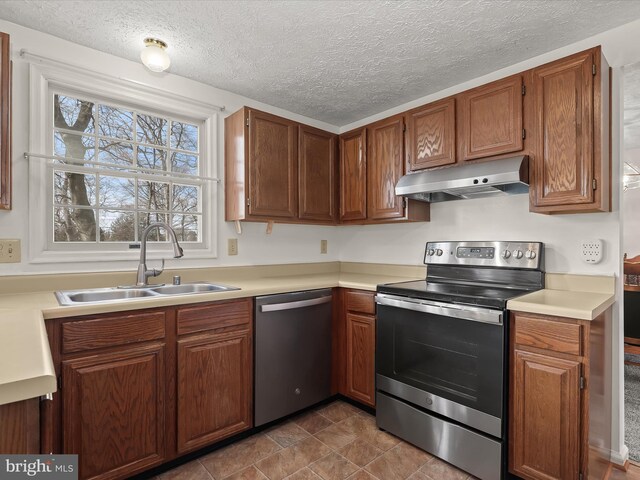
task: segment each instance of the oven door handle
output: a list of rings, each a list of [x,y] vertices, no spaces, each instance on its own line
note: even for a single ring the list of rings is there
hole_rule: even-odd
[[[412,299],[384,294],[377,294],[375,300],[378,305],[387,306],[450,317],[466,320],[501,325],[503,322],[503,311],[495,310],[451,304],[446,304],[439,302],[432,302],[425,300]]]

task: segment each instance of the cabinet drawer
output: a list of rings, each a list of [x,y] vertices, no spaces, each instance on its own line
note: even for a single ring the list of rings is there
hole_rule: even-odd
[[[237,300],[223,301],[205,305],[179,308],[177,312],[177,331],[178,335],[242,325],[250,324],[252,316],[252,307],[253,303],[251,298]]]
[[[165,313],[161,311],[152,312],[111,315],[98,318],[66,322],[62,324],[62,353],[71,353],[86,350],[115,346],[160,339],[165,336]]]
[[[582,347],[582,327],[578,324],[561,322],[539,317],[534,317],[524,316],[516,314],[515,321],[515,341],[517,345],[533,347],[551,351],[579,356],[583,354]]]
[[[346,305],[348,311],[364,313],[374,315],[375,311],[374,292],[358,291],[346,291]]]

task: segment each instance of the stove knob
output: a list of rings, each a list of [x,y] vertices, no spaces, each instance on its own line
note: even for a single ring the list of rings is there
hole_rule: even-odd
[[[511,257],[511,252],[508,250],[504,250],[502,253],[502,257],[503,259],[507,259]]]
[[[429,256],[433,256],[435,254],[435,250],[433,249],[428,249],[427,254]]]
[[[515,250],[513,253],[515,258],[520,259],[523,257],[523,252],[520,250]]]
[[[528,259],[535,259],[536,257],[536,253],[532,250],[527,250],[525,254],[525,257]]]
[[[442,256],[443,252],[443,250],[441,249],[437,249],[435,253],[436,253],[437,256]]]

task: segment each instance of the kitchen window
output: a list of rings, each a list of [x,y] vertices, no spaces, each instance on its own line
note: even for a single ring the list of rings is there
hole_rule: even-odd
[[[53,163],[48,173],[53,184],[50,216],[54,243],[84,242],[107,244],[122,242],[128,244],[139,241],[141,233],[150,223],[161,221],[172,225],[181,243],[201,243],[203,221],[202,194],[206,181],[200,178],[200,166],[199,133],[202,126],[197,122],[184,120],[161,114],[154,114],[104,101],[99,101],[61,93],[54,93],[51,131]],[[149,241],[167,241],[166,232],[154,230],[151,234]]]
[[[139,252],[136,247],[144,228],[154,222],[165,222],[172,226],[188,258],[211,258],[216,256],[215,240],[217,183],[215,179],[216,161],[217,112],[210,105],[133,82],[79,70],[74,72],[56,65],[35,65],[31,64],[31,127],[30,152],[37,154],[30,157],[30,247],[30,262],[35,263],[64,262],[92,262],[137,259]],[[150,250],[166,250],[167,235],[165,231],[152,230],[148,238]]]

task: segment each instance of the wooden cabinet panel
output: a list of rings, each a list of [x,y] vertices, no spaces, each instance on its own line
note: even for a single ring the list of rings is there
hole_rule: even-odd
[[[40,454],[40,417],[39,413],[40,403],[39,397],[31,399],[0,405],[0,454]]]
[[[196,337],[178,340],[178,376],[177,380],[178,398],[178,440],[177,445],[179,454],[190,451],[252,427],[252,385],[253,381],[252,348],[252,334],[250,329],[244,331]]]
[[[526,479],[550,479],[576,480],[580,472],[580,464],[581,450],[580,446],[581,416],[580,382],[581,365],[579,361],[562,359],[523,351],[515,350],[512,382],[513,386],[510,449],[510,471]]]
[[[464,160],[470,160],[521,151],[523,147],[523,99],[522,90],[523,80],[521,75],[515,75],[462,93],[458,97],[459,138],[460,158]]]
[[[600,48],[577,54],[534,69],[532,73],[532,80],[536,136],[533,174],[536,188],[532,191],[532,206],[534,211],[545,211],[545,207],[560,207],[565,210],[580,210],[590,206],[597,210],[607,206],[599,203],[608,203],[608,198],[602,200],[601,195],[608,195],[601,172],[602,143],[601,139],[602,129],[608,130],[609,125],[601,123],[601,112],[602,96],[608,96],[608,91],[602,91],[601,76],[608,76],[608,72],[600,73]],[[597,188],[604,191],[598,191],[599,198],[593,198]],[[599,125],[596,132],[595,121]]]
[[[121,478],[163,462],[165,458],[165,347],[161,343],[122,349],[116,352],[69,360],[62,362],[63,430],[63,452],[79,454],[79,473],[81,479],[92,479]]]
[[[372,124],[367,127],[367,214],[368,220],[383,220],[405,217],[404,198],[395,195],[395,187],[398,181],[405,173],[404,144],[404,121],[403,116],[399,115]]]
[[[163,338],[165,334],[165,312],[160,311],[140,313],[120,313],[83,320],[66,322],[62,324],[62,353],[68,353],[153,340]]]
[[[209,330],[233,327],[245,327],[250,324],[252,317],[253,302],[251,298],[246,298],[242,299],[216,302],[211,304],[179,307],[177,311],[177,331],[178,335],[199,332]]]
[[[410,170],[416,170],[453,164],[456,162],[455,98],[454,97],[423,106],[407,113],[405,119],[407,130],[407,153]]]
[[[10,39],[8,34],[4,33],[0,33],[0,210],[7,210],[11,209],[11,190],[12,186],[11,175],[11,134],[12,130],[11,125],[12,120],[11,117],[12,91],[11,84],[12,63],[10,60]]]
[[[367,171],[366,148],[366,128],[362,128],[340,135],[340,221],[344,222],[365,220],[367,216]]]
[[[583,344],[581,332],[582,328],[580,324],[549,320],[542,317],[528,316],[518,313],[516,317],[515,341],[517,345],[533,347],[560,353],[564,353],[576,356],[582,355],[583,351]]]
[[[346,392],[347,396],[371,406],[375,406],[375,317],[346,313]]]
[[[337,180],[336,167],[337,135],[304,125],[300,125],[298,134],[299,170],[299,219],[331,223],[336,222],[337,212]]]
[[[348,290],[345,294],[345,300],[347,311],[358,312],[373,315],[375,314],[375,302],[374,298],[375,294],[373,292],[352,290]]]
[[[298,157],[297,152],[297,123],[283,118],[248,108],[249,128],[249,140],[247,164],[249,205],[248,209],[249,215],[273,218],[295,218],[297,214]]]

